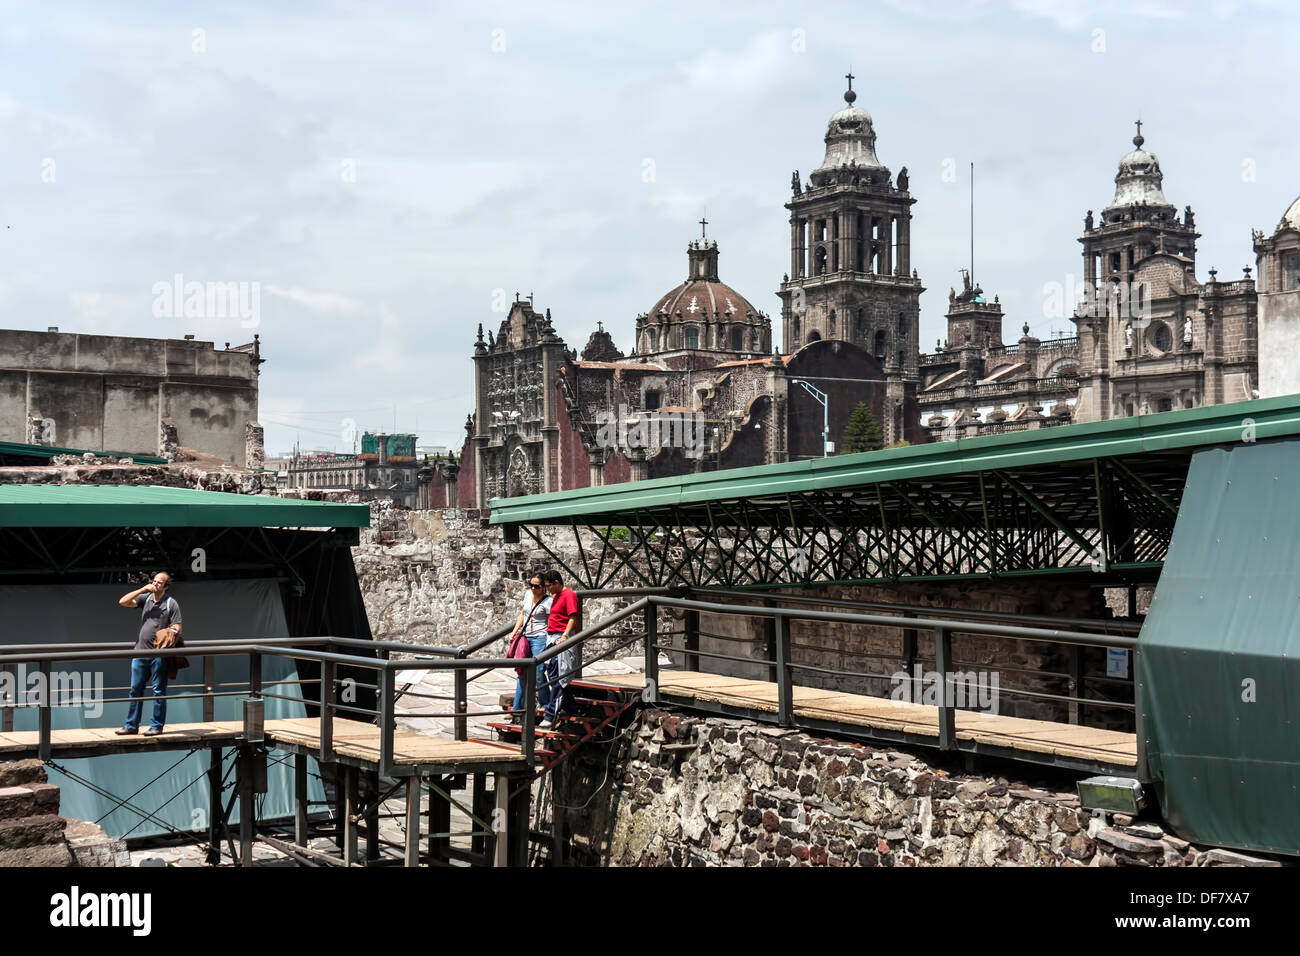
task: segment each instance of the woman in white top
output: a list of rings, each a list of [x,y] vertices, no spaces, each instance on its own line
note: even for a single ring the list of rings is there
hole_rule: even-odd
[[[535,657],[546,649],[547,623],[553,598],[545,591],[541,575],[535,574],[529,578],[529,590],[523,601],[515,626],[507,642],[507,647],[513,642],[515,635],[522,630],[530,649],[530,656]],[[523,679],[521,675],[517,683],[511,717],[511,722],[518,722],[521,718],[523,703]],[[536,674],[536,685],[538,689],[538,704],[544,708],[549,701],[549,689],[543,686],[542,668],[538,666]]]

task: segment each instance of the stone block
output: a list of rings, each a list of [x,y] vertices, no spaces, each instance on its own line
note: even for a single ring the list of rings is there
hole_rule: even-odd
[[[42,761],[35,759],[0,762],[0,787],[8,787],[31,783],[46,783],[47,778]]]

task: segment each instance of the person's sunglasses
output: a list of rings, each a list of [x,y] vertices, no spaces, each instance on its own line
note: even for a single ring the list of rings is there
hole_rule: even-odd
[[[529,584],[530,588],[540,588],[544,585],[540,582],[530,582]]]

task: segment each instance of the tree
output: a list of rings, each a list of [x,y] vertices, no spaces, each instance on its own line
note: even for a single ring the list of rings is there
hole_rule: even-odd
[[[838,454],[851,454],[881,449],[884,444],[882,432],[871,411],[865,403],[859,403],[854,410],[845,429],[839,449]]]

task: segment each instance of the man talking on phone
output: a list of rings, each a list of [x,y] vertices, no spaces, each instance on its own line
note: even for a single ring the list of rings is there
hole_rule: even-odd
[[[148,584],[119,598],[119,605],[126,608],[142,607],[140,629],[135,650],[154,650],[158,630],[169,629],[178,637],[182,624],[181,610],[178,602],[169,595],[171,579],[169,572],[157,572]],[[166,695],[168,678],[168,663],[165,657],[139,657],[132,660],[130,702],[125,726],[114,732],[119,735],[133,735],[138,732],[143,706],[143,697],[146,678],[150,679],[154,700],[153,717],[144,736],[155,736],[163,732],[166,714]]]

